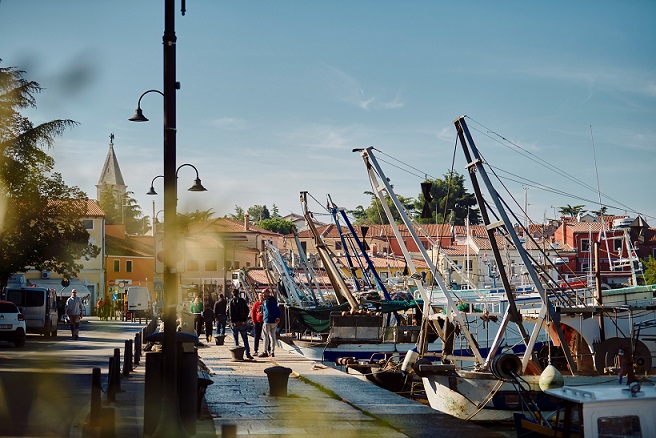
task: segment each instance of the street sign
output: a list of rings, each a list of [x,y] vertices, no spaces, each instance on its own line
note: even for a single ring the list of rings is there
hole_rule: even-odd
[[[115,281],[113,280],[109,280],[108,282],[108,286],[113,286],[115,285]]]

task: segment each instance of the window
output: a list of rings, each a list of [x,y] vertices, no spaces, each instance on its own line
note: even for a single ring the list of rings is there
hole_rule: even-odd
[[[233,269],[238,270],[236,269],[240,269],[240,262],[238,261],[233,261]]]
[[[82,221],[83,223],[84,228],[87,230],[93,230],[94,228],[94,222],[95,221],[86,219]]]
[[[642,437],[640,421],[640,417],[633,415],[617,417],[601,417],[597,419],[598,436],[601,438],[622,437]]]
[[[217,267],[217,260],[206,260],[204,270],[207,272],[215,272],[218,270]]]
[[[581,251],[584,252],[590,252],[590,239],[586,238],[582,239],[581,240]]]
[[[250,262],[246,262],[245,266],[248,267],[252,266],[251,265],[251,263]]]
[[[199,271],[199,265],[198,261],[194,260],[187,260],[187,268],[186,266],[187,271]]]
[[[301,247],[306,254],[307,254],[307,242],[302,241],[301,243]]]
[[[340,241],[336,241],[335,244],[335,250],[337,251],[341,251],[342,249],[342,243]]]
[[[114,260],[113,263],[113,268],[114,272],[120,272],[120,260]]]
[[[623,244],[623,240],[619,239],[617,239],[613,241],[613,248],[615,251],[619,251],[622,248]]]
[[[127,260],[126,263],[126,272],[131,273],[129,272],[133,272],[133,261],[129,260]]]
[[[473,261],[474,260],[467,260],[466,263],[467,263],[466,270],[468,271],[472,271]]]

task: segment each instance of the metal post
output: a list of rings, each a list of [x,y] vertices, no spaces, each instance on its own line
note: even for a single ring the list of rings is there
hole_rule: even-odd
[[[181,421],[179,413],[179,401],[177,396],[176,331],[177,297],[178,290],[177,279],[174,269],[176,264],[177,224],[176,137],[176,47],[175,24],[175,0],[165,0],[165,29],[163,37],[164,121],[164,214],[165,218],[163,242],[164,256],[164,340],[163,345],[164,367],[164,390],[158,426],[153,436],[184,436],[188,435]]]
[[[142,333],[143,332],[140,332],[135,334],[134,349],[134,364],[135,366],[139,365],[142,347],[141,337]]]
[[[98,426],[100,422],[101,398],[101,369],[96,367],[92,371],[92,380],[91,401],[90,416],[89,414],[90,421],[91,426]]]
[[[116,392],[121,392],[121,387],[120,383],[121,377],[120,378],[121,373],[120,372],[121,368],[120,355],[120,349],[115,347],[114,352],[114,368],[113,366],[114,376],[115,380],[114,381]]]
[[[132,369],[132,340],[126,340],[125,343],[124,355],[123,372],[123,376],[127,377]]]
[[[116,389],[115,380],[114,363],[115,359],[113,356],[109,358],[108,383],[107,390],[106,394],[108,402],[114,402],[115,400]]]

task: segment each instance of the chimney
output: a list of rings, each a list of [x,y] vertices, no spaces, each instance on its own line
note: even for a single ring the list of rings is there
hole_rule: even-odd
[[[244,214],[244,231],[249,231],[249,216],[248,214]]]

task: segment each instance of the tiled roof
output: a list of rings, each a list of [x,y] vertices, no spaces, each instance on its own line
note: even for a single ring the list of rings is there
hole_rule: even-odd
[[[371,225],[367,227],[366,238],[385,237],[393,237],[394,235],[391,225]],[[422,224],[421,227],[428,235],[435,237],[438,228],[441,236],[451,236],[451,226],[448,224]],[[326,238],[339,238],[339,233],[337,228],[333,223],[325,226],[317,227],[318,233]],[[399,225],[399,231],[402,237],[410,237],[410,233],[405,225]],[[300,238],[312,238],[311,230],[304,230],[298,233]],[[354,225],[353,227],[358,237],[362,238],[362,230],[363,226]],[[349,234],[350,232],[346,226],[341,227],[343,233]],[[423,237],[425,233],[418,232],[419,236]]]
[[[215,233],[250,233],[274,235],[279,235],[279,234],[258,227],[253,225],[249,225],[249,229],[245,230],[244,224],[242,222],[228,218],[218,218],[208,221],[191,225],[189,231],[192,233],[204,232]]]
[[[105,213],[100,206],[96,200],[92,199],[80,200],[71,199],[69,200],[48,200],[48,206],[53,206],[57,208],[65,208],[66,205],[77,205],[78,202],[86,203],[86,217],[104,217]]]

